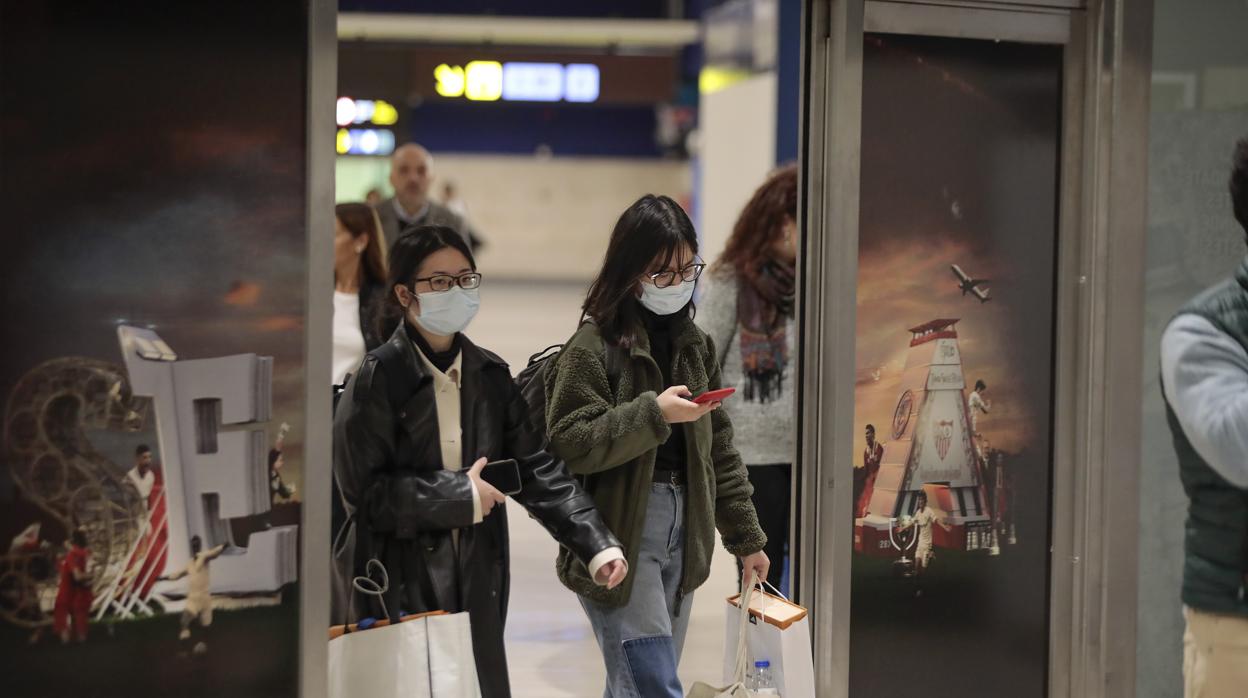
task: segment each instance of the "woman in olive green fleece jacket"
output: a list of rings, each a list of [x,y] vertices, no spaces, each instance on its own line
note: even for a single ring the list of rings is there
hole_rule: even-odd
[[[611,530],[622,541],[631,572],[621,586],[609,591],[593,583],[585,565],[563,550],[557,562],[559,579],[580,597],[603,652],[608,675],[605,696],[684,696],[675,670],[684,640],[690,596],[708,577],[717,528],[729,552],[741,558],[746,569],[766,578],[769,561],[761,551],[766,541],[754,508],[746,468],[733,446],[731,421],[716,403],[698,405],[688,398],[720,387],[720,372],[713,342],[692,323],[692,291],[703,266],[696,258],[697,239],[688,217],[670,197],[645,196],[626,211],[616,224],[602,269],[585,302],[585,313],[592,321],[583,324],[544,373],[550,447],[582,481]]]

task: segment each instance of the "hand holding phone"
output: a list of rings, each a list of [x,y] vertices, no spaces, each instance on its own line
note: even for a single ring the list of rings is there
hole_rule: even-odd
[[[488,462],[486,458],[480,458],[473,465],[467,473],[477,490],[481,503],[481,511],[483,515],[489,514],[493,507],[504,502],[506,498],[503,493],[483,478],[482,474]]]
[[[513,496],[520,493],[522,489],[522,485],[517,461],[513,458],[486,463],[481,474],[483,480],[496,488],[504,495]]]
[[[720,402],[724,399],[730,396],[736,392],[736,388],[730,387],[708,391],[691,399],[696,404],[702,405],[716,402]]]
[[[696,404],[691,397],[687,386],[678,385],[670,387],[657,396],[657,402],[660,410],[666,422],[672,424],[693,422],[715,409],[716,403]]]

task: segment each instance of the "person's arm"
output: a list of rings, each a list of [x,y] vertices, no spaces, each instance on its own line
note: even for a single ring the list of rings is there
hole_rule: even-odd
[[[748,471],[733,443],[733,430],[730,418],[724,410],[717,409],[709,413],[712,427],[711,457],[716,481],[715,510],[716,526],[720,533],[725,547],[732,554],[742,557],[761,551],[768,540],[759,523],[757,513],[752,501],[753,488],[748,478]],[[713,360],[707,367],[709,391],[721,388],[721,374],[718,362]],[[714,341],[707,337],[706,348],[709,356],[716,357]]]
[[[167,581],[175,581],[184,577],[189,573],[189,565],[180,570],[171,574],[166,575],[160,578]]]
[[[1201,457],[1221,476],[1236,487],[1248,489],[1248,354],[1241,345],[1206,319],[1195,315],[1181,315],[1168,326],[1163,335],[1161,345],[1162,387],[1183,431]]]
[[[611,562],[624,559],[621,544],[604,523],[592,499],[569,473],[565,465],[544,449],[541,435],[535,432],[528,418],[528,407],[523,396],[510,379],[500,382],[507,392],[504,429],[507,455],[518,462],[523,490],[513,497],[540,522],[554,538],[571,551],[588,567],[591,575],[596,578],[599,569]]]
[[[399,538],[409,538],[422,531],[454,529],[473,525],[477,518],[475,490],[467,473],[441,469],[429,471],[399,470],[395,461],[397,425],[393,409],[389,403],[383,370],[376,357],[368,356],[348,384],[335,413],[333,432],[334,469],[349,515],[361,510],[375,532],[394,532]]]
[[[718,349],[716,359],[722,367],[732,342],[738,330],[737,305],[738,283],[733,272],[710,272],[703,275],[703,286],[694,322],[710,337]]]
[[[218,558],[224,551],[226,547],[223,543],[208,550],[205,554],[205,560],[212,560]]]
[[[672,431],[659,406],[655,392],[645,392],[628,402],[614,406],[605,365],[601,357],[582,346],[565,347],[546,372],[547,420],[551,449],[566,462],[572,472],[579,475],[600,472],[628,463],[665,442]]]

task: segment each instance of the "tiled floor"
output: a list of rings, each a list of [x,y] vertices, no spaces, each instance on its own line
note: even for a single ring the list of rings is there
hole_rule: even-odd
[[[594,697],[602,693],[604,670],[594,638],[575,596],[561,585],[555,577],[554,562],[558,546],[518,505],[509,502],[512,588],[506,640],[514,698]],[[491,282],[483,287],[481,312],[467,332],[474,341],[510,361],[514,373],[524,366],[528,356],[550,345],[564,341],[576,327],[584,288],[580,285],[536,282]],[[735,566],[730,555],[720,547],[715,553],[711,580],[695,595],[689,635],[680,669],[687,688],[690,681],[698,679],[719,683],[721,669],[726,598],[734,591]]]

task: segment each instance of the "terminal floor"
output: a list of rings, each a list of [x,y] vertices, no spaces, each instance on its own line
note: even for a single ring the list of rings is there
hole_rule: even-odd
[[[506,640],[514,698],[588,697],[601,695],[605,673],[593,634],[574,594],[566,590],[555,578],[554,561],[559,546],[516,504],[509,502],[512,586]],[[481,312],[467,333],[475,342],[498,353],[511,364],[514,373],[524,366],[528,356],[550,345],[564,341],[576,327],[585,285],[553,282],[490,282],[483,286]],[[735,591],[735,565],[731,556],[719,546],[713,558],[711,580],[695,594],[690,628],[680,669],[686,688],[694,680],[720,681],[726,598]]]

